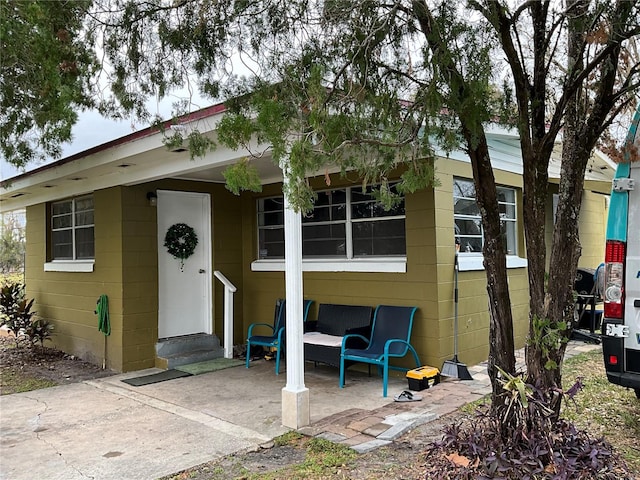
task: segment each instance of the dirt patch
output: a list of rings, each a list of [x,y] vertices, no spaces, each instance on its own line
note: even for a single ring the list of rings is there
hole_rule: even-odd
[[[50,347],[28,346],[16,347],[13,337],[0,336],[0,395],[22,392],[45,387],[67,384],[112,375],[116,372],[109,370],[104,370],[99,366],[81,360],[74,356]]]
[[[296,439],[289,439],[285,445],[275,445],[271,442],[259,450],[232,455],[188,469],[159,480],[225,480],[229,479],[248,480],[287,480],[292,479],[318,480],[322,479],[351,480],[393,479],[414,480],[434,479],[445,480],[458,479],[457,468],[453,467],[451,461],[438,452],[432,457],[429,448],[433,442],[442,439],[444,427],[453,423],[462,423],[474,420],[474,416],[459,410],[437,420],[423,425],[407,433],[401,438],[386,446],[364,454],[353,454],[342,461],[333,452],[325,452],[323,457],[314,459],[310,446],[314,439],[302,436]],[[635,475],[620,467],[618,475],[593,476],[589,474],[577,477],[584,480],[597,478],[640,479]],[[336,449],[349,447],[336,445]],[[467,475],[463,478],[476,478]]]

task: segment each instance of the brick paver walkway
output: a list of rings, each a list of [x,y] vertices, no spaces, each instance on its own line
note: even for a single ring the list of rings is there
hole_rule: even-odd
[[[362,453],[390,443],[408,431],[428,422],[433,421],[491,393],[491,386],[487,370],[487,362],[467,368],[474,379],[469,381],[447,378],[431,388],[420,391],[423,401],[413,402],[393,402],[375,410],[355,409],[347,410],[323,419],[308,427],[301,429],[301,433],[311,436],[317,436],[331,441],[348,445]],[[565,360],[581,353],[602,348],[598,345],[571,341],[566,349]],[[518,370],[525,370],[524,348],[516,351],[516,365]]]

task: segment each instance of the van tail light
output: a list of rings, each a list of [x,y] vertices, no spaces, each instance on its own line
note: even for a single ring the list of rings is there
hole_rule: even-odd
[[[608,240],[606,243],[605,262],[604,295],[604,314],[606,318],[622,319],[624,312],[624,266],[626,254],[626,246],[624,242]]]

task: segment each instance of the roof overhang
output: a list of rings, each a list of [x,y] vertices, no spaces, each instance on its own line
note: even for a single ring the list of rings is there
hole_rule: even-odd
[[[121,185],[134,185],[169,178],[221,183],[225,181],[222,173],[229,166],[246,156],[243,151],[237,151],[221,146],[203,156],[191,159],[187,149],[168,150],[163,143],[163,134],[156,129],[149,128],[118,139],[6,180],[0,184],[0,211],[16,210],[32,205]],[[203,116],[201,111],[182,122],[185,129],[195,128],[216,142],[215,129],[224,109],[206,109],[209,115]],[[268,155],[264,158],[253,161],[264,184],[282,181],[282,172],[271,160]],[[252,148],[258,151],[261,147],[255,143]]]
[[[11,211],[42,203],[121,185],[135,185],[168,178],[207,182],[224,183],[223,170],[246,156],[245,150],[237,151],[221,146],[203,156],[192,159],[186,149],[170,151],[163,143],[163,134],[156,129],[148,128],[13,177],[0,184],[0,211]],[[487,131],[487,136],[493,167],[499,170],[522,174],[522,160],[518,136],[514,131],[495,126]],[[216,105],[193,113],[181,120],[182,129],[196,128],[216,142],[215,129],[225,110],[223,105]],[[617,165],[605,155],[596,151],[590,159],[585,178],[589,183],[603,182],[599,191],[608,191]],[[263,184],[282,182],[282,171],[274,164],[265,147],[253,144],[252,151],[265,151],[264,157],[252,159]],[[559,178],[560,170],[561,149],[559,143],[554,150],[549,168],[550,181]],[[440,156],[468,162],[469,158],[462,150],[448,153],[438,152]]]
[[[618,165],[604,153],[596,149],[592,153],[587,165],[585,173],[585,182],[607,182],[607,191],[610,192],[612,182]],[[550,162],[548,172],[550,179],[558,180],[560,178],[562,154],[561,153],[561,144],[557,143],[553,151]]]

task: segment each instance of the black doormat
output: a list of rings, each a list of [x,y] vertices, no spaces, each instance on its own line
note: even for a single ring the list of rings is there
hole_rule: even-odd
[[[150,384],[157,383],[169,380],[184,377],[191,376],[191,374],[187,372],[183,372],[178,370],[171,369],[159,373],[147,375],[139,377],[124,379],[122,381],[130,385],[135,386],[141,386]]]

